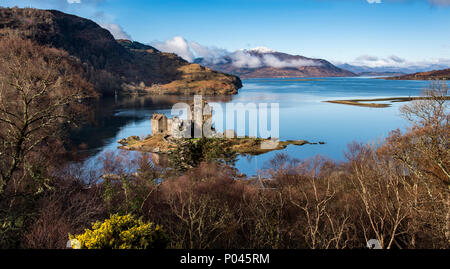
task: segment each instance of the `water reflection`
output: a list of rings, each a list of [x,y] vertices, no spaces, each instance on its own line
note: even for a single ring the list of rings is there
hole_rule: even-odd
[[[280,103],[280,139],[285,140],[305,139],[312,142],[325,141],[326,145],[289,146],[284,152],[298,159],[312,157],[318,154],[325,155],[336,160],[343,160],[345,150],[348,144],[354,141],[366,143],[382,141],[393,129],[406,127],[408,123],[399,115],[399,108],[403,103],[395,103],[392,107],[384,108],[374,108],[350,106],[321,102],[329,100],[396,97],[405,96],[415,96],[419,95],[428,82],[422,81],[390,81],[366,78],[327,78],[316,81],[283,79],[253,79],[244,81],[244,87],[240,90],[238,95],[223,97],[203,97],[209,102],[227,103],[231,102]],[[154,112],[170,115],[170,110],[175,103],[182,102],[191,102],[194,97],[178,96],[162,96],[109,99],[102,100],[95,105],[95,123],[84,127],[72,133],[72,141],[88,159],[90,163],[95,163],[95,157],[105,152],[117,149],[119,139],[135,135],[143,137],[151,133],[150,118]],[[251,176],[280,151],[268,153],[257,157],[241,157],[235,166],[242,172]]]
[[[153,113],[168,113],[174,104],[181,102],[189,103],[193,101],[193,96],[178,96],[163,95],[159,96],[131,97],[125,97],[107,98],[99,100],[92,105],[94,115],[92,122],[70,132],[70,141],[75,150],[79,153],[78,158],[85,159],[105,150],[114,150],[116,145],[115,140],[116,136],[123,131],[124,127],[132,128],[137,125],[150,119]],[[230,101],[233,98],[229,96],[208,96],[204,99],[210,102],[218,102],[225,103]],[[148,128],[139,128],[141,133],[130,134],[129,136],[134,135],[144,135],[141,131],[147,129],[147,134],[150,134],[150,126],[148,123]]]

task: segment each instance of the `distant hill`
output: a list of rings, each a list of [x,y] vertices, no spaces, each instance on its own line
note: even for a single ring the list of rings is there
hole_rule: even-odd
[[[419,72],[417,73],[400,76],[390,77],[384,79],[395,80],[450,80],[450,69],[444,69],[442,70],[437,70],[426,72]]]
[[[130,41],[116,41],[110,32],[102,28],[93,21],[53,10],[46,10],[11,8],[0,8],[0,37],[13,31],[26,38],[31,39],[39,44],[62,49],[81,60],[85,70],[86,76],[95,86],[98,91],[105,95],[111,95],[118,91],[124,93],[167,93],[188,94],[201,93],[209,95],[216,95],[235,94],[242,84],[238,77],[220,73],[196,64],[191,64],[174,54],[160,52],[153,47]]]
[[[213,62],[209,62],[202,58],[196,59],[195,62],[209,67],[215,70],[236,75],[245,78],[268,78],[291,77],[336,77],[357,76],[354,73],[337,67],[325,60],[308,58],[303,56],[287,54],[268,49],[268,48],[259,47],[254,49],[237,51],[220,59]]]
[[[337,66],[344,69],[355,73],[359,75],[371,73],[376,74],[388,76],[398,76],[406,74],[410,74],[420,72],[425,72],[433,70],[438,70],[448,68],[448,65],[442,64],[434,64],[418,66],[413,65],[405,67],[393,66],[382,66],[374,67],[362,65],[354,65],[346,63],[344,64],[338,64]]]
[[[405,75],[405,73],[399,72],[360,72],[362,73],[357,73],[357,75],[362,77],[367,76],[400,76]]]

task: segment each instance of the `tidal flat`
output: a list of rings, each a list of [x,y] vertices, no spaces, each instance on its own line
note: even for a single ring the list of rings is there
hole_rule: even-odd
[[[391,102],[392,103],[401,102],[406,102],[418,100],[430,100],[430,97],[392,97],[388,98],[380,98],[364,99],[342,100],[337,100],[325,101],[323,102],[331,103],[349,105],[368,107],[381,108],[383,108],[392,106]],[[450,100],[450,96],[445,96],[447,97],[443,97],[444,100]],[[387,103],[366,103],[368,102],[389,102]]]

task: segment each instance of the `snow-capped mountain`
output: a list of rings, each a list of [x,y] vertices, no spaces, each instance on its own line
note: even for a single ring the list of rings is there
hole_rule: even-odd
[[[262,78],[285,77],[336,77],[355,76],[355,74],[346,70],[335,66],[326,60],[309,58],[298,55],[292,55],[280,52],[264,47],[258,47],[248,50],[239,50],[224,56],[219,59],[210,60],[205,58],[197,58],[194,62],[218,71],[233,74],[245,78]]]
[[[266,47],[254,47],[256,48],[249,49],[248,52],[261,53],[259,54],[271,53],[275,53],[276,51]]]

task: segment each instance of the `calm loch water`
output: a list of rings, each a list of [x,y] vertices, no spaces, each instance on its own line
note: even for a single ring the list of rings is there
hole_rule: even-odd
[[[231,97],[205,98],[210,101],[218,102],[224,104],[231,102],[240,103],[278,103],[280,119],[280,140],[295,139],[303,139],[312,142],[324,141],[325,145],[290,146],[282,151],[298,159],[313,157],[319,154],[338,160],[344,160],[344,153],[348,144],[354,141],[369,143],[377,143],[388,135],[390,131],[398,128],[405,129],[409,123],[400,116],[399,109],[404,103],[393,103],[392,107],[384,108],[372,108],[326,103],[322,101],[345,99],[417,96],[430,83],[425,81],[392,81],[369,78],[323,78],[310,80],[302,79],[251,79],[243,81],[244,87],[240,89],[239,94]],[[188,101],[185,97],[162,96],[151,98],[138,98],[105,100],[99,105],[96,125],[86,127],[73,135],[73,139],[76,144],[83,144],[88,157],[87,162],[95,163],[96,158],[105,152],[117,149],[119,139],[134,135],[145,136],[151,133],[150,118],[154,112],[170,114],[170,109],[174,103]],[[265,163],[281,151],[276,151],[255,157],[241,157],[236,165],[240,171],[249,175],[254,175],[259,169],[263,168]]]

